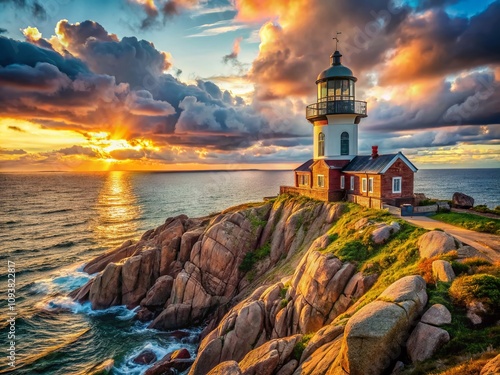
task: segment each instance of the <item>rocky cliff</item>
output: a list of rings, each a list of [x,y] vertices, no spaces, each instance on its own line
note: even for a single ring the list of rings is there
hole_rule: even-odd
[[[274,201],[232,208],[211,217],[192,219],[182,216],[167,219],[164,225],[146,232],[138,242],[128,241],[118,248],[86,264],[85,271],[98,274],[88,284],[71,294],[78,301],[90,301],[95,310],[123,304],[131,308],[138,307],[137,318],[149,322],[151,328],[170,330],[206,323],[197,357],[189,370],[190,375],[215,374],[350,374],[384,374],[410,367],[430,358],[451,340],[445,329],[450,313],[443,304],[428,304],[428,284],[442,280],[450,283],[455,277],[448,261],[437,258],[446,253],[458,257],[463,246],[443,232],[425,232],[393,219],[390,215],[343,203],[332,204],[300,198],[280,197]],[[424,270],[430,258],[433,262]]]

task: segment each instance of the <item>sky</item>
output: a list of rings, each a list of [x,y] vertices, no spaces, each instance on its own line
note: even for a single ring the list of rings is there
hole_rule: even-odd
[[[312,157],[312,126],[305,118],[305,107],[316,101],[316,76],[329,66],[329,56],[334,50],[337,31],[344,63],[357,76],[356,99],[368,102],[368,116],[359,123],[359,153],[369,154],[372,145],[379,145],[379,154],[402,152],[419,168],[500,168],[500,1],[482,0],[249,0],[0,0],[0,171],[196,170],[209,169],[291,169]]]

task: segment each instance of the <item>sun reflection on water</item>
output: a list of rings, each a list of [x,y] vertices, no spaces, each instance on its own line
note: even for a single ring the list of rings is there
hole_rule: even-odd
[[[133,190],[131,178],[132,174],[119,171],[113,171],[108,173],[107,177],[99,194],[97,205],[98,219],[94,232],[99,242],[104,243],[110,246],[116,246],[126,239],[133,237],[138,229],[138,220],[142,214],[141,210],[137,202],[137,198]]]

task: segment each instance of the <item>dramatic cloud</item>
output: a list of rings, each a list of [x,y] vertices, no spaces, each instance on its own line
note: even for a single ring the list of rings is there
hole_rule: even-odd
[[[36,0],[32,1],[26,0],[0,0],[0,7],[7,5],[10,5],[18,9],[24,10],[30,13],[34,17],[38,19],[45,19],[47,15],[45,8]]]
[[[140,29],[145,29],[159,25],[159,20],[160,12],[163,16],[163,21],[169,18],[180,14],[182,11],[196,8],[200,2],[199,0],[169,0],[162,2],[157,1],[158,5],[157,5],[154,0],[129,0],[130,3],[139,5],[143,10],[147,16],[141,21]]]
[[[89,21],[75,24],[62,20],[57,24],[55,36],[45,40],[36,28],[25,29],[26,43],[4,38],[0,42],[9,47],[0,70],[0,111],[4,116],[36,122],[49,129],[71,129],[88,136],[90,143],[109,150],[97,155],[93,147],[75,146],[57,151],[54,157],[83,155],[121,160],[143,160],[166,152],[166,160],[173,159],[167,151],[172,147],[190,148],[194,159],[208,160],[205,153],[196,149],[207,149],[213,152],[244,151],[265,140],[270,150],[291,139],[310,133],[310,128],[296,126],[305,122],[302,116],[302,104],[286,103],[270,106],[260,104],[248,105],[243,100],[209,81],[197,80],[195,84],[185,84],[164,71],[171,66],[166,53],[158,51],[152,43],[125,37],[120,40],[97,23]],[[127,144],[111,145],[109,139],[124,139]],[[136,144],[137,139],[146,137],[152,144]],[[234,59],[238,55],[240,38],[234,44]],[[102,131],[106,136],[104,141],[99,138]]]
[[[239,38],[236,38],[233,44],[233,48],[231,53],[227,55],[223,56],[223,62],[227,64],[230,61],[234,63],[235,62],[237,63],[238,56],[240,52],[240,44],[243,38],[241,37],[237,37]]]
[[[360,123],[360,150],[365,153],[376,142],[384,153],[402,150],[423,160],[431,158],[432,150],[447,153],[469,152],[468,145],[477,145],[485,158],[493,158],[500,139],[500,42],[496,36],[500,31],[500,1],[495,1],[473,13],[451,12],[449,6],[456,6],[455,0],[431,0],[393,3],[387,0],[334,1],[320,0],[243,0],[206,2],[197,0],[128,0],[129,5],[140,10],[141,26],[152,38],[170,17],[179,14],[188,26],[185,37],[209,37],[214,40],[222,33],[226,50],[209,49],[222,71],[208,79],[201,79],[187,67],[185,75],[190,81],[180,81],[180,67],[173,68],[169,48],[175,51],[175,42],[161,42],[163,51],[149,41],[122,35],[123,29],[114,27],[120,38],[95,21],[71,23],[66,20],[57,21],[54,35],[45,38],[38,30],[46,30],[46,25],[31,23],[23,25],[24,43],[0,36],[0,113],[7,121],[0,132],[17,140],[26,138],[39,126],[54,132],[75,132],[81,139],[44,149],[30,147],[28,142],[14,144],[1,151],[8,163],[15,159],[34,166],[45,163],[78,163],[87,158],[107,165],[134,162],[149,166],[155,163],[240,163],[299,162],[311,156],[312,127],[304,118],[305,106],[317,100],[315,82],[318,74],[329,66],[329,56],[336,47],[332,38],[339,30],[339,48],[343,55],[343,63],[351,68],[357,77],[356,98],[368,102],[368,117]],[[0,1],[1,6],[31,11],[36,1]],[[124,24],[130,25],[130,9],[125,9]],[[244,39],[246,53],[239,53]],[[172,29],[177,28],[179,19],[172,22]],[[234,40],[231,51],[226,40]],[[253,50],[257,57],[249,60]],[[195,41],[185,38],[186,45]],[[24,126],[22,120],[33,124]]]
[[[24,150],[20,149],[10,150],[3,148],[0,147],[0,154],[9,155],[24,155],[28,153]]]

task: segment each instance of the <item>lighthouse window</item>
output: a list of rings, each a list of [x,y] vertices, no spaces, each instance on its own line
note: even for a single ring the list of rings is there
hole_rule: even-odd
[[[341,94],[342,85],[342,81],[338,80],[336,80],[335,82],[334,80],[335,90],[335,96],[340,96]]]
[[[329,81],[328,82],[328,97],[331,99],[329,100],[333,100],[333,98],[335,95],[335,83],[336,81],[331,80]]]
[[[318,91],[318,100],[323,101],[321,100],[326,100],[327,94],[327,82],[322,82],[317,85]]]
[[[354,87],[354,81],[350,80],[349,79],[350,89],[350,96],[353,97],[355,96]]]
[[[342,83],[342,96],[349,96],[349,81],[347,80],[343,80]],[[343,98],[344,100],[348,100],[348,98]]]
[[[341,155],[349,155],[349,135],[347,132],[343,132],[341,135]]]
[[[320,132],[318,135],[318,155],[319,157],[324,156],[325,152],[325,137],[324,133]]]

